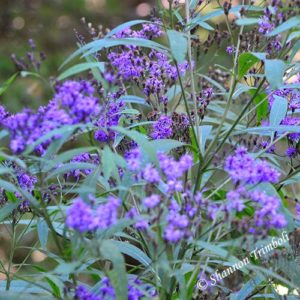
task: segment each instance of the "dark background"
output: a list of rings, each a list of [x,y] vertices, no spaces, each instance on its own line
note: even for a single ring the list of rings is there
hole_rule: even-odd
[[[43,64],[40,73],[45,79],[45,81],[30,77],[22,78],[18,77],[11,88],[6,93],[0,97],[0,103],[6,105],[10,111],[15,112],[26,106],[35,108],[41,104],[47,102],[51,96],[51,90],[46,81],[52,76],[56,77],[59,73],[58,68],[63,62],[76,48],[76,41],[74,29],[86,35],[88,30],[82,23],[80,18],[85,17],[87,22],[91,22],[96,27],[101,24],[106,28],[112,28],[126,21],[138,18],[144,18],[155,2],[155,0],[0,0],[0,85],[17,71],[10,57],[13,52],[18,57],[26,56],[26,53],[29,49],[27,41],[30,37],[36,42],[38,50],[43,51],[46,55],[47,59]]]

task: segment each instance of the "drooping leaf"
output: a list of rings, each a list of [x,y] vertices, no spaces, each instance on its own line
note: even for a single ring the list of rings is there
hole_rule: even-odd
[[[188,49],[188,46],[187,39],[184,33],[179,32],[174,30],[169,30],[168,29],[167,34],[169,41],[171,52],[174,58],[178,63],[182,63],[185,60]]]
[[[279,87],[283,84],[283,77],[286,69],[286,65],[282,60],[276,59],[271,60],[267,59],[265,61],[265,75],[272,89],[275,89]]]
[[[127,288],[128,280],[126,272],[125,263],[124,259],[117,246],[108,240],[102,241],[99,249],[102,257],[107,260],[111,261],[113,265],[112,269],[108,273],[111,283],[114,288],[117,300],[127,300],[128,289]]]
[[[144,252],[135,246],[127,242],[123,242],[112,240],[114,241],[110,241],[119,249],[120,252],[129,256],[136,260],[142,264],[146,267],[149,267],[152,261],[151,260]]]
[[[74,66],[68,69],[58,76],[58,80],[63,80],[67,78],[90,69],[98,68],[101,72],[104,72],[104,68],[105,64],[102,62],[88,62],[86,63],[81,63]]]
[[[274,95],[275,101],[274,99],[270,113],[270,126],[275,126],[279,125],[286,115],[288,107],[288,102],[285,98]]]
[[[291,29],[296,27],[296,26],[300,25],[300,16],[294,16],[278,26],[273,30],[269,33],[268,32],[267,36],[274,36]]]
[[[259,18],[240,18],[236,20],[236,24],[240,26],[244,26],[258,24],[259,20]]]
[[[47,244],[48,239],[48,235],[49,229],[47,224],[45,220],[41,218],[39,218],[37,224],[37,228],[39,240],[42,248],[45,248]]]
[[[1,85],[0,90],[0,96],[5,93],[5,92],[11,85],[15,80],[18,74],[19,73],[16,73],[13,75]]]
[[[134,95],[125,95],[127,96],[122,96],[119,100],[126,103],[133,103],[142,105],[146,106],[150,106],[149,105],[144,98],[139,97]]]

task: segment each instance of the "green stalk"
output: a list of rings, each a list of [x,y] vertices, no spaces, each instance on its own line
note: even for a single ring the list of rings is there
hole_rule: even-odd
[[[6,290],[7,292],[10,288],[11,280],[10,273],[12,265],[13,258],[15,250],[16,242],[16,223],[14,218],[13,217],[12,226],[12,245],[11,247],[9,259],[7,271]]]

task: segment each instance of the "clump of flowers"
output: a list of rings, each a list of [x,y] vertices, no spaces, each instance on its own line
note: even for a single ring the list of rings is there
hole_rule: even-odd
[[[115,291],[108,277],[104,277],[100,283],[100,288],[96,291],[92,292],[88,290],[88,288],[80,284],[76,289],[75,295],[75,299],[80,300],[111,300],[116,299]],[[148,295],[155,296],[155,290],[149,291],[143,292],[143,288],[141,287],[142,283],[138,278],[130,278],[128,284],[128,299],[137,300],[141,299]],[[149,286],[148,289],[149,290]]]
[[[90,122],[100,111],[99,99],[93,96],[95,90],[91,83],[84,81],[66,81],[65,83],[57,87],[57,92],[47,106],[40,107],[36,113],[30,109],[25,109],[21,112],[14,115],[8,115],[2,119],[1,124],[2,122],[3,127],[9,130],[11,135],[10,148],[15,153],[20,153],[25,150],[26,147],[33,144],[40,138],[55,129],[57,129],[65,125],[70,125]],[[44,141],[39,145],[35,149],[38,154],[43,155],[51,141],[55,138],[61,137],[58,135]]]
[[[278,183],[280,174],[277,170],[272,167],[265,161],[258,161],[249,155],[246,148],[241,147],[236,150],[234,155],[229,156],[226,160],[225,165],[225,169],[235,185],[235,189],[228,192],[227,194],[228,204],[226,208],[229,212],[235,211],[240,213],[246,206],[247,200],[252,200],[255,205],[255,212],[253,218],[254,226],[248,224],[250,233],[255,233],[268,230],[272,228],[283,228],[288,224],[284,217],[280,212],[281,201],[276,197],[268,195],[258,188],[254,188],[250,187],[263,183]],[[246,189],[247,186],[249,190]]]
[[[110,196],[105,204],[94,207],[80,198],[74,199],[72,206],[68,209],[67,213],[66,224],[68,227],[81,233],[85,232],[92,231],[99,229],[107,229],[112,225],[116,223],[118,216],[118,208],[120,207],[121,203],[120,199]]]

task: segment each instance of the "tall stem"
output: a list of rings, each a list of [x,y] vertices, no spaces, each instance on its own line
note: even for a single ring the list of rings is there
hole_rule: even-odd
[[[190,71],[191,89],[192,98],[194,105],[195,114],[195,118],[196,136],[198,144],[200,143],[200,138],[199,140],[200,135],[199,128],[199,120],[197,104],[196,91],[195,82],[192,65],[192,49],[191,45],[192,41],[191,38],[190,29],[187,33],[188,47],[188,62]],[[185,3],[186,19],[186,23],[189,24],[190,22],[190,8],[189,10],[190,5],[190,1],[186,0]],[[200,152],[200,147],[199,150]]]

